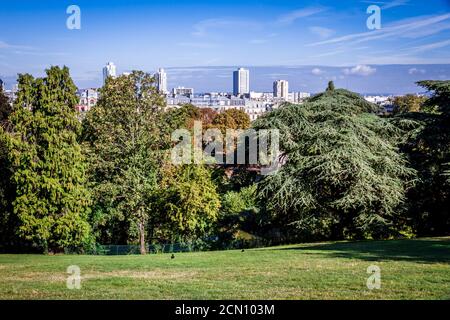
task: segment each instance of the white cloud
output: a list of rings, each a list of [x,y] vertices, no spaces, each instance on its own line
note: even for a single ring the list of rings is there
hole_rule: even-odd
[[[298,19],[307,17],[322,12],[326,10],[326,8],[322,7],[307,7],[309,8],[305,8],[292,11],[286,14],[279,17],[277,21],[278,24],[283,25],[289,25],[293,23]]]
[[[312,74],[318,76],[323,74],[325,72],[319,68],[313,68],[311,71]]]
[[[423,69],[411,68],[408,71],[408,73],[412,75],[415,74],[423,74],[427,72]]]
[[[324,39],[328,38],[334,34],[335,32],[335,30],[323,27],[317,26],[311,26],[313,27],[309,27],[310,32],[318,36],[322,39]]]
[[[367,65],[358,65],[354,67],[349,69],[350,68],[343,69],[343,73],[347,75],[352,75],[367,76],[372,74],[376,72],[376,68],[373,68]]]

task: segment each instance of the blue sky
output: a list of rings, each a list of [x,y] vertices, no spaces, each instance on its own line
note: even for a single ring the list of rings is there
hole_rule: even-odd
[[[287,70],[302,70],[313,80],[335,79],[343,83],[368,83],[361,91],[385,91],[383,74],[395,83],[395,75],[376,65],[405,64],[404,75],[396,80],[405,82],[404,86],[422,77],[444,78],[450,76],[449,67],[444,64],[450,64],[450,0],[377,0],[303,1],[271,0],[249,1],[179,0],[163,1],[123,0],[93,1],[78,0],[64,1],[0,0],[0,77],[12,83],[16,74],[26,72],[39,76],[48,65],[68,65],[78,86],[96,86],[101,84],[101,69],[107,61],[113,61],[121,72],[135,69],[153,71],[160,67],[168,68],[169,85],[196,86],[197,91],[210,90],[211,83],[217,84],[217,91],[230,86],[231,76],[224,72],[228,67],[245,66],[256,67],[254,75],[277,74],[271,66],[283,66],[280,76],[293,77]],[[381,9],[381,30],[369,30],[366,25],[367,7],[376,3]],[[67,6],[77,4],[81,10],[81,30],[66,29]],[[254,89],[270,90],[271,80],[253,77]],[[300,80],[291,87],[302,88],[306,84]],[[208,72],[194,73],[200,67],[207,67]],[[312,66],[308,69],[300,68],[294,69],[285,66]],[[440,64],[437,66],[416,66],[419,64]],[[338,68],[324,68],[331,65]],[[198,76],[207,73],[208,77]],[[318,89],[310,87],[311,92]],[[376,82],[370,82],[371,76]]]

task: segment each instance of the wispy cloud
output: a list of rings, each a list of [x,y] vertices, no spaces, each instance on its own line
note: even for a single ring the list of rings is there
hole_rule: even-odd
[[[17,55],[24,55],[41,56],[45,56],[43,57],[50,56],[65,56],[69,55],[68,53],[64,52],[52,52],[34,51],[19,50],[15,50],[11,52]]]
[[[395,1],[388,2],[381,6],[381,9],[387,9],[405,5],[411,0],[393,0]]]
[[[450,19],[450,13],[442,14],[442,15],[422,17],[416,17],[413,19],[408,19],[402,20],[394,24],[389,25],[377,30],[359,33],[351,34],[309,44],[306,46],[314,46],[328,44],[333,44],[347,42],[357,43],[362,42],[386,38],[393,38],[402,37],[407,32],[412,32],[418,30],[422,30],[438,23]]]
[[[256,29],[260,27],[259,23],[252,21],[242,20],[236,19],[216,18],[209,19],[203,20],[199,22],[194,25],[194,30],[191,34],[196,37],[201,37],[205,36],[213,29],[236,28],[236,27],[243,28],[249,28]]]
[[[292,11],[284,15],[280,16],[277,20],[277,24],[282,25],[289,25],[293,23],[298,19],[308,17],[324,11],[328,9],[327,8],[321,7],[309,7],[305,8]]]
[[[248,42],[251,44],[264,44],[268,42],[268,40],[266,39],[253,39]]]
[[[438,23],[434,25],[431,25],[426,28],[424,28],[421,30],[413,30],[409,32],[407,30],[402,36],[402,37],[414,39],[420,38],[437,34],[443,31],[448,30],[450,29],[450,23],[448,22],[441,22],[443,23]]]
[[[213,48],[217,47],[217,45],[212,43],[206,42],[181,42],[176,44],[179,46],[195,48],[206,49]]]
[[[274,38],[278,36],[278,33],[272,33],[274,32],[270,33],[267,35],[259,37],[261,38],[256,38],[249,41],[249,44],[257,45],[262,44],[268,43],[269,42]]]
[[[317,26],[313,26],[308,28],[312,33],[318,36],[322,39],[324,39],[328,38],[334,34],[335,32],[335,30],[329,28]]]
[[[374,54],[366,54],[352,58],[362,64],[450,64],[450,59],[443,57],[420,57],[416,55],[409,53],[401,53],[399,54],[388,54],[384,55]]]
[[[445,47],[450,45],[450,40],[443,40],[445,41],[441,41],[418,46],[412,48],[410,49],[414,52],[422,52],[439,48]]]
[[[0,40],[0,49],[14,49],[31,50],[35,50],[36,48],[30,46],[18,45],[8,43]]]
[[[373,5],[380,5],[381,9],[387,9],[406,5],[411,0],[394,0],[389,2],[381,1],[362,1],[360,2],[365,3]]]
[[[336,55],[341,53],[345,52],[345,50],[339,49],[340,50],[331,51],[327,52],[314,55],[314,57],[323,57]]]
[[[44,51],[39,48],[33,47],[34,46],[22,45],[18,45],[5,42],[0,40],[0,50],[4,50],[2,51],[9,56],[13,55],[20,56],[28,55],[33,56],[41,56],[45,57],[50,56],[66,56],[69,54],[65,52],[58,52]]]

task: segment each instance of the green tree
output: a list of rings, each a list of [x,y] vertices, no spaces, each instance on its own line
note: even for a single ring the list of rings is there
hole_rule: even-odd
[[[14,199],[14,186],[11,179],[11,166],[8,155],[9,153],[7,139],[7,133],[11,128],[9,118],[12,111],[12,107],[3,91],[3,87],[0,87],[0,244],[1,242],[0,248],[9,249],[14,246],[17,241],[16,233],[17,225],[17,220],[13,214],[12,209],[12,203]]]
[[[249,117],[243,110],[232,108],[218,114],[216,116],[212,122],[212,127],[218,128],[225,135],[227,129],[248,129],[251,123]]]
[[[29,75],[18,75],[19,91],[10,120],[13,129],[8,134],[9,159],[13,173],[12,178],[16,187],[13,207],[20,223],[18,231],[21,237],[31,241],[44,250],[58,251],[66,247],[79,247],[88,243],[89,239],[90,229],[87,219],[89,212],[89,195],[85,186],[85,164],[77,138],[80,128],[74,107],[77,101],[76,88],[70,77],[68,68],[52,67],[46,70],[46,78],[35,79]]]
[[[168,127],[175,129],[182,129],[180,128],[192,129],[194,125],[194,121],[200,121],[202,118],[201,110],[197,107],[191,104],[185,104],[178,108],[173,108],[169,110],[165,114],[165,123],[167,123]]]
[[[408,94],[404,96],[398,96],[393,99],[393,113],[395,114],[409,112],[418,112],[422,110],[422,106],[423,106],[426,100],[426,98],[427,97],[410,94]]]
[[[177,239],[186,240],[190,240],[206,236],[211,229],[218,216],[220,207],[220,198],[215,185],[211,177],[211,171],[204,165],[190,164],[192,165],[182,165],[166,171],[159,200],[159,207],[163,218],[163,222],[166,226],[165,230],[165,234],[173,240]]]
[[[335,90],[335,86],[333,81],[329,81],[328,84],[326,91],[327,89],[327,91],[331,91]]]
[[[89,161],[89,176],[95,199],[95,225],[100,240],[105,243],[139,242],[141,253],[146,254],[145,236],[148,223],[154,221],[155,210],[153,206],[155,194],[158,189],[159,169],[165,161],[165,152],[170,146],[170,130],[163,121],[164,100],[155,87],[153,77],[140,71],[133,71],[131,75],[108,79],[105,85],[100,91],[100,98],[97,105],[88,114],[84,122],[84,145]]]
[[[278,128],[280,132],[280,147],[285,164],[275,174],[265,177],[259,184],[258,188],[261,202],[285,230],[289,230],[289,226],[295,226],[303,238],[383,237],[391,233],[394,224],[400,217],[401,207],[405,200],[405,193],[414,175],[414,170],[409,169],[405,160],[390,141],[392,135],[400,135],[400,130],[372,112],[378,108],[365,101],[358,95],[342,89],[334,89],[315,96],[302,106],[288,105],[272,112],[257,120],[255,124],[256,129],[269,128]]]
[[[12,111],[12,107],[10,103],[9,102],[8,98],[3,91],[3,87],[0,86],[0,124],[3,128],[4,127]]]
[[[408,193],[408,198],[410,223],[417,234],[423,236],[448,234],[450,229],[450,186],[448,176],[450,157],[450,81],[422,81],[418,83],[429,91],[432,95],[423,105],[424,111],[420,113],[401,113],[391,121],[407,132],[401,142],[401,149],[407,155],[412,166],[418,173],[418,182]]]

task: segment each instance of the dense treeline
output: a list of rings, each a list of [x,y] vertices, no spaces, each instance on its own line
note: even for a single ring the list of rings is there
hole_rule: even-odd
[[[34,78],[27,74],[18,76],[19,91],[13,106],[0,91],[0,251],[19,251],[58,252],[68,248],[84,251],[97,244],[139,244],[143,254],[147,243],[194,241],[208,247],[228,244],[238,240],[267,239],[285,242],[331,239],[361,239],[448,234],[450,230],[449,198],[450,168],[450,81],[425,81],[418,83],[432,93],[429,99],[407,96],[396,101],[395,116],[378,116],[378,108],[354,93],[329,85],[326,91],[313,97],[301,105],[286,104],[251,123],[243,111],[232,109],[221,113],[188,105],[175,109],[167,109],[163,97],[156,91],[151,75],[136,71],[129,75],[108,79],[101,90],[99,102],[81,121],[74,108],[77,101],[76,90],[67,68],[51,67],[43,78]],[[280,129],[280,159],[283,164],[274,174],[263,176],[245,166],[195,164],[173,165],[170,156],[174,144],[171,135],[174,130],[182,128],[194,131],[194,121],[202,121],[204,130],[217,127],[222,133],[228,129]]]

